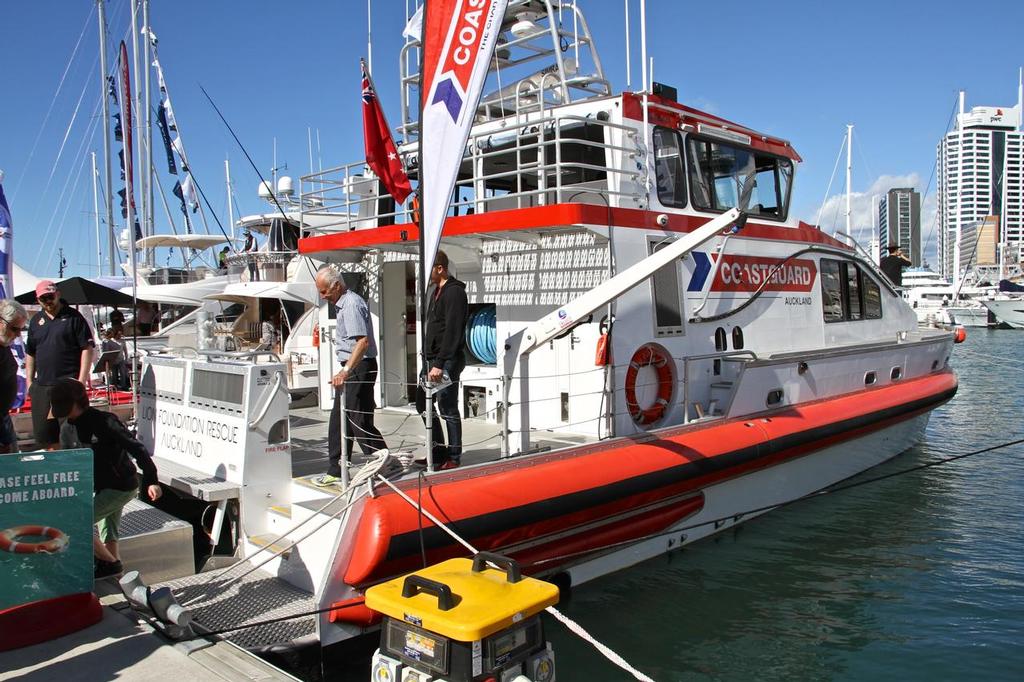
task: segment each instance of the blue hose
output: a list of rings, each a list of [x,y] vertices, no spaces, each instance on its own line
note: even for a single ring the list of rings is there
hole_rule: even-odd
[[[489,305],[478,310],[469,317],[466,330],[466,340],[472,354],[480,361],[486,364],[495,364],[497,359],[496,352],[496,306]]]

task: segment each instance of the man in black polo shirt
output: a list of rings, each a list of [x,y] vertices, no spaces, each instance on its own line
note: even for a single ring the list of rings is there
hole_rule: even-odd
[[[84,317],[62,300],[55,284],[49,280],[41,280],[35,290],[37,300],[42,309],[30,320],[26,348],[26,374],[31,407],[34,436],[38,449],[46,448],[58,441],[59,429],[56,420],[50,417],[50,390],[59,379],[69,377],[86,384],[89,378],[93,341],[91,331]]]

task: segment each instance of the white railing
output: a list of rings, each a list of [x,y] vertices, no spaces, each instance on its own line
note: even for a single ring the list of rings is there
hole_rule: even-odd
[[[635,127],[575,114],[541,111],[514,116],[515,129],[478,131],[469,138],[463,160],[463,179],[458,180],[448,215],[455,216],[570,202],[597,203],[610,206],[642,207],[645,202],[642,164],[637,161],[644,153]],[[301,230],[312,232],[336,232],[412,222],[411,201],[397,207],[378,179],[369,174],[363,162],[354,162],[300,178]],[[403,156],[414,180],[417,161],[411,152]],[[600,132],[588,139],[589,127],[596,127]],[[573,153],[572,160],[566,160],[567,153]]]

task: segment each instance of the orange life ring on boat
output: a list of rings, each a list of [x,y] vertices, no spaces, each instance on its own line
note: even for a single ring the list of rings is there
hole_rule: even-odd
[[[671,359],[663,348],[652,343],[639,347],[631,358],[625,379],[625,389],[626,407],[634,422],[641,425],[653,423],[661,419],[664,415],[672,396],[674,381]],[[646,408],[641,408],[637,401],[636,392],[636,383],[640,368],[649,366],[654,367],[658,380],[658,388],[656,400]]]
[[[56,553],[65,549],[68,543],[68,539],[65,533],[56,528],[34,525],[23,525],[0,531],[0,550],[20,554],[43,553]],[[50,539],[40,542],[20,542],[16,539],[25,536],[43,536]]]

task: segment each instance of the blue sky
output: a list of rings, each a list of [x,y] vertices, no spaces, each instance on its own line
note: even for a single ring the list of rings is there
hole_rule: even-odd
[[[1020,29],[1024,22],[1024,2],[991,2],[973,14],[961,3],[933,1],[833,3],[817,1],[714,3],[648,0],[648,42],[656,79],[676,87],[683,102],[792,141],[804,160],[796,178],[793,207],[799,217],[812,222],[817,217],[848,122],[855,124],[854,179],[856,226],[869,227],[871,194],[893,185],[913,184],[923,192],[933,169],[936,143],[945,130],[959,88],[967,89],[967,106],[1016,104],[1018,67],[1024,63]],[[196,176],[223,221],[227,214],[222,160],[230,158],[237,199],[243,214],[264,210],[255,193],[258,179],[198,88],[201,83],[209,91],[265,175],[273,164],[273,140],[277,140],[278,164],[296,177],[308,171],[307,129],[318,130],[324,167],[362,159],[358,59],[366,54],[366,0],[307,2],[152,0],[151,19],[179,124]],[[5,3],[0,82],[6,103],[0,109],[0,167],[15,223],[15,259],[23,267],[39,275],[55,273],[57,248],[63,246],[71,274],[94,274],[97,261],[87,152],[101,149],[100,130],[87,135],[98,100],[96,17],[93,0],[63,0],[59,2]],[[374,78],[391,123],[398,121],[398,58],[407,0],[373,0]],[[623,0],[580,0],[615,91],[626,89]],[[108,18],[113,42],[128,32],[128,0],[108,0]],[[633,88],[639,87],[639,0],[631,0]],[[821,218],[825,228],[844,220],[833,196]],[[843,193],[842,163],[830,194]],[[81,42],[57,96],[57,87],[81,35]],[[158,231],[166,224],[158,211]]]

